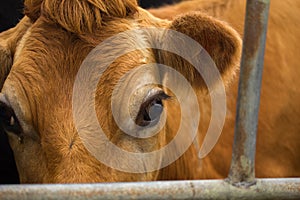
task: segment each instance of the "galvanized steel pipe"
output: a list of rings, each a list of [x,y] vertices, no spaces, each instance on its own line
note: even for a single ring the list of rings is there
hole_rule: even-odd
[[[291,199],[300,199],[300,179],[258,179],[257,184],[247,188],[239,188],[231,185],[223,180],[195,181],[160,182],[130,183],[91,184],[63,185],[22,185],[0,186],[0,200],[27,200],[58,199],[68,200],[101,199],[237,199],[241,200],[246,199],[268,199],[272,200]]]
[[[233,150],[233,154],[230,172],[228,179],[231,184],[248,186],[255,183],[255,163],[256,137],[260,96],[260,92],[264,59],[264,54],[265,48],[269,9],[270,0],[248,0],[246,10],[245,24],[243,46],[243,53],[242,57],[240,75],[238,95],[237,110],[234,141]]]

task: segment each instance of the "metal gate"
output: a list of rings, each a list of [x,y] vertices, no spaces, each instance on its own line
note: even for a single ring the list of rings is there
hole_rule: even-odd
[[[107,199],[212,199],[300,199],[300,179],[256,179],[255,176],[254,164],[258,115],[262,74],[268,17],[270,0],[248,0],[247,5],[243,53],[241,65],[238,100],[233,153],[230,172],[227,179],[223,180],[176,181],[133,183],[85,184],[61,185],[28,185],[0,186],[0,199]]]

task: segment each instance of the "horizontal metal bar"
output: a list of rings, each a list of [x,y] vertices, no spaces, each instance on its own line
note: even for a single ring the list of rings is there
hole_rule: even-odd
[[[281,199],[300,199],[300,179],[258,179],[255,185],[247,188],[239,188],[232,185],[223,180],[182,181],[168,182],[170,181],[160,182],[148,182],[126,183],[93,184],[51,185],[22,185],[0,186],[0,199],[3,200],[17,199],[15,200],[40,199],[62,199],[66,200],[71,199],[77,200],[86,199],[167,199],[240,199],[270,199],[274,200]]]
[[[233,150],[232,161],[228,179],[233,184],[239,184],[250,185],[255,182],[255,159],[256,141],[260,95],[264,57],[269,9],[270,0],[247,0],[244,37],[243,46],[243,53],[242,57],[240,75],[237,107],[237,111]]]

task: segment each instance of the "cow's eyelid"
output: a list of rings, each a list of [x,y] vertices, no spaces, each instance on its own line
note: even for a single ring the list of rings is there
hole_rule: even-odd
[[[162,100],[166,100],[172,97],[168,95],[167,95],[162,89],[154,93],[150,96],[150,94],[144,101],[144,103],[148,101],[151,101],[153,99],[158,98]]]
[[[167,95],[164,91],[160,91],[155,94],[151,96],[150,96],[146,99],[145,99],[140,108],[141,110],[143,107],[143,106],[151,104],[151,102],[156,101],[154,100],[158,100],[162,101],[167,100],[171,98],[171,96]]]

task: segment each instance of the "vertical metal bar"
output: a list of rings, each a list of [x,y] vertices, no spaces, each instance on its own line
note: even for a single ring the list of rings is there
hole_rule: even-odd
[[[270,0],[247,0],[247,1],[244,36],[242,61],[241,62],[241,67],[239,84],[236,121],[232,160],[228,180],[232,185],[248,186],[255,183],[255,167],[256,134],[257,130],[258,116],[260,97],[260,92],[262,77],[264,54],[266,39],[267,26]]]

